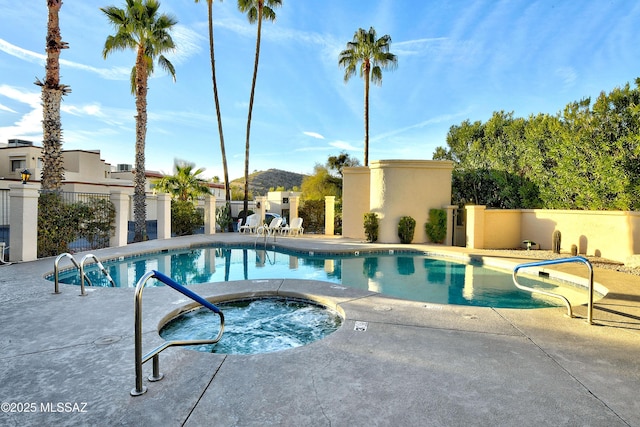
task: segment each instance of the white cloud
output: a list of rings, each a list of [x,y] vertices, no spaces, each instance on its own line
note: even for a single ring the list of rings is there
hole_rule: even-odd
[[[561,67],[555,70],[555,74],[560,78],[565,88],[568,88],[574,86],[576,82],[578,77],[576,72],[574,68],[570,67]]]
[[[0,97],[5,97],[26,105],[30,108],[29,112],[23,115],[16,121],[12,125],[0,127],[0,142],[4,142],[9,139],[18,138],[32,139],[41,138],[42,130],[42,117],[41,96],[39,92],[30,92],[23,89],[6,85],[0,85]]]
[[[315,132],[305,131],[302,133],[310,137],[318,139],[325,139],[323,135],[320,134]]]
[[[201,47],[200,42],[204,40],[208,42],[208,38],[182,25],[175,25],[171,33],[172,38],[176,47],[173,51],[165,55],[174,66],[185,63],[189,58],[197,54],[201,51]]]
[[[352,151],[356,150],[360,150],[360,148],[356,147],[349,143],[344,141],[334,141],[328,144],[330,145],[330,146],[341,150]]]

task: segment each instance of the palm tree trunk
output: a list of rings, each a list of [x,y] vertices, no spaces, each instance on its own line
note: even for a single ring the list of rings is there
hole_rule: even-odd
[[[138,49],[136,64],[136,133],[135,156],[134,191],[134,242],[141,242],[147,238],[146,225],[146,196],[145,187],[146,181],[145,150],[147,115],[147,69],[142,44]]]
[[[365,85],[364,94],[364,122],[365,128],[364,151],[364,166],[367,167],[368,165],[369,138],[369,69],[365,67],[364,74],[364,81]]]
[[[60,73],[59,58],[61,50],[68,47],[61,39],[59,24],[59,11],[62,5],[62,0],[47,0],[48,12],[46,47],[47,56],[46,67],[46,75],[44,83],[37,81],[36,84],[42,86],[43,120],[43,166],[41,180],[43,190],[60,190],[64,174],[64,167],[62,155],[62,139],[60,107],[62,96],[69,92],[68,88],[59,82]]]
[[[262,15],[262,4],[258,7],[256,51],[250,98],[248,113],[246,136],[245,156],[244,185],[244,206],[245,219],[248,209],[248,202],[249,184],[248,180],[249,172],[249,162],[250,140],[250,129],[254,97],[259,61],[261,35]]]
[[[210,57],[211,61],[212,79],[214,97],[220,141],[225,187],[225,199],[228,204],[231,199],[229,181],[228,170],[222,124],[221,115],[221,110],[219,101],[215,68],[214,41],[212,9],[213,0],[208,0],[208,14],[209,36]]]

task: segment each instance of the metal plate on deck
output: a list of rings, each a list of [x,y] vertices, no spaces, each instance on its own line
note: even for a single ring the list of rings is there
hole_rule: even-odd
[[[368,322],[362,321],[356,321],[355,323],[354,330],[357,331],[366,331],[368,326]]]

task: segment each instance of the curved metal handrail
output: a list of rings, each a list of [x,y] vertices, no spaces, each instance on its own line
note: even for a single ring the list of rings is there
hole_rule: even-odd
[[[172,346],[196,345],[205,344],[215,344],[221,339],[224,329],[224,316],[221,310],[216,306],[194,292],[176,282],[167,276],[155,270],[148,272],[137,282],[134,299],[135,356],[135,364],[136,386],[129,392],[133,396],[137,396],[145,393],[147,389],[142,383],[142,365],[153,358],[153,374],[147,379],[152,382],[161,380],[164,375],[159,372],[159,353]],[[216,338],[208,340],[182,340],[168,341],[159,346],[145,355],[142,355],[142,294],[146,283],[150,278],[154,278],[167,285],[219,315],[220,319],[220,330]]]
[[[80,271],[80,266],[73,256],[69,253],[62,253],[55,258],[54,265],[54,294],[58,294],[62,292],[59,291],[59,263],[61,259],[66,257],[70,259],[74,266]],[[82,278],[82,271],[81,276]]]
[[[84,272],[84,265],[86,260],[92,258],[95,262],[100,270],[107,278],[110,282],[112,287],[117,287],[114,281],[108,272],[103,265],[95,255],[91,254],[87,254],[82,258],[79,266],[81,283],[81,296],[86,296],[84,282],[86,278],[89,283],[89,286],[93,286],[89,278]]]
[[[581,262],[588,266],[589,272],[589,290],[588,313],[587,320],[589,324],[592,324],[593,296],[594,291],[593,280],[593,268],[590,262],[586,258],[579,256],[575,256],[573,257],[563,258],[551,260],[539,261],[520,264],[515,267],[512,274],[514,285],[520,289],[535,293],[540,293],[552,297],[562,299],[567,307],[569,317],[573,317],[571,304],[566,297],[550,292],[537,289],[522,285],[517,282],[517,271],[523,268],[536,267],[573,262]]]

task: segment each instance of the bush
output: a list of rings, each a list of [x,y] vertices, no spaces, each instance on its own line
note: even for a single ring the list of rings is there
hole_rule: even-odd
[[[414,234],[416,222],[412,217],[408,216],[404,216],[400,218],[398,226],[398,236],[402,244],[408,244],[412,242]]]
[[[378,241],[379,221],[377,216],[374,212],[364,213],[364,228],[367,241],[372,243]]]
[[[171,223],[172,231],[176,236],[191,235],[196,230],[204,225],[204,218],[203,213],[197,210],[192,201],[185,201],[173,200],[171,203]]]
[[[305,200],[300,207],[298,213],[299,217],[303,218],[305,233],[324,233],[325,217],[325,204],[324,200]]]
[[[81,201],[73,203],[65,202],[61,193],[57,192],[45,192],[40,195],[38,202],[38,257],[54,256],[66,252],[70,252],[69,245],[79,239],[86,238],[92,249],[108,246],[108,240],[114,232],[115,210],[113,203],[108,200],[97,198],[93,198],[86,202]]]
[[[445,210],[441,209],[429,209],[429,221],[425,225],[425,231],[430,241],[434,243],[443,243],[446,237],[447,225],[447,214]]]

